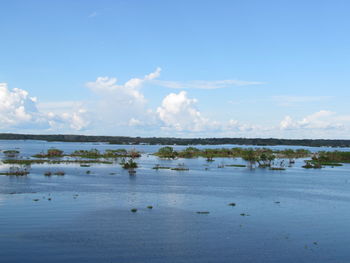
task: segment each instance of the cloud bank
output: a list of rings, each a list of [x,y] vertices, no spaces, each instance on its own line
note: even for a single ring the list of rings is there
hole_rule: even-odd
[[[92,99],[85,101],[74,101],[40,102],[26,91],[21,89],[9,89],[7,83],[0,83],[0,126],[1,132],[23,132],[28,131],[40,133],[44,132],[59,133],[83,133],[107,135],[153,136],[234,137],[273,137],[296,138],[349,138],[350,124],[350,115],[343,115],[327,110],[321,110],[310,114],[298,119],[292,117],[292,114],[287,115],[274,125],[264,125],[239,121],[233,116],[225,121],[220,121],[207,117],[200,109],[200,102],[195,98],[191,97],[187,91],[172,92],[164,96],[157,107],[151,108],[142,90],[146,84],[155,85],[160,85],[167,88],[186,89],[196,88],[207,89],[227,88],[233,86],[259,85],[261,82],[251,82],[231,80],[214,81],[172,82],[158,80],[162,68],[157,68],[152,72],[140,78],[132,78],[124,83],[119,83],[117,78],[108,76],[98,77],[94,80],[86,83],[87,90],[90,91]],[[274,99],[286,101],[287,105],[326,99],[325,97],[317,97],[279,96]]]

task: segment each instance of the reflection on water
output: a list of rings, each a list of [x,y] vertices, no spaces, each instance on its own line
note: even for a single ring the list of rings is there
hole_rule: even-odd
[[[348,247],[350,232],[348,225],[350,219],[349,204],[350,200],[349,165],[318,170],[307,170],[300,168],[302,161],[297,162],[295,166],[284,171],[255,170],[233,167],[217,168],[220,163],[241,163],[239,159],[218,159],[208,165],[203,158],[180,160],[160,160],[153,156],[144,154],[138,161],[140,166],[135,176],[131,176],[118,165],[97,164],[82,168],[78,164],[32,165],[30,175],[21,177],[0,176],[0,262],[185,262],[348,262],[350,258]],[[20,148],[22,155],[29,156],[53,146],[68,152],[78,149],[90,149],[94,147],[101,149],[126,147],[117,145],[69,143],[48,143],[28,141],[0,141],[0,149]],[[166,166],[175,166],[182,162],[191,170],[182,172],[167,170],[151,170],[156,163]],[[43,176],[48,169],[60,169],[65,171],[65,176]],[[155,152],[159,146],[140,146],[144,152]],[[138,209],[136,213],[129,212],[133,207]],[[210,214],[196,214],[205,210]],[[229,206],[233,201],[237,206]]]

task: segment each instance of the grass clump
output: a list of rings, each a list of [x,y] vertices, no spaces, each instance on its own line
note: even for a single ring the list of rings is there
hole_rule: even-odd
[[[134,169],[138,167],[138,164],[131,158],[127,161],[124,160],[119,164],[123,167],[121,168],[128,169]]]
[[[282,167],[270,167],[269,170],[280,170],[278,171],[286,170],[286,168]]]
[[[322,168],[322,165],[320,163],[316,163],[311,161],[306,161],[306,163],[303,167],[302,165],[302,168],[309,169],[318,169]]]
[[[103,158],[107,159],[112,158],[127,158],[125,157],[133,158],[137,158],[141,156],[141,153],[137,151],[134,149],[128,151],[124,149],[120,149],[112,150],[108,149],[104,152],[100,152],[100,151],[96,149],[93,149],[89,150],[77,150],[67,156],[85,158],[94,159]]]
[[[246,165],[238,164],[231,164],[227,165],[224,166],[228,167],[246,167]]]
[[[56,171],[58,172],[54,172],[53,174],[59,176],[64,176],[65,174],[65,172],[63,171]]]
[[[132,208],[130,211],[134,213],[136,213],[138,210],[136,208]]]
[[[20,152],[17,150],[7,150],[3,151],[4,155],[8,158],[14,158],[18,156]]]
[[[188,171],[189,169],[190,168],[182,167],[174,167],[176,168],[171,168],[171,170],[178,171]]]
[[[157,170],[160,169],[171,169],[171,167],[160,166],[158,163],[157,165],[152,168],[153,169]]]
[[[30,165],[33,164],[42,164],[47,163],[52,164],[56,164],[67,163],[65,164],[72,163],[76,163],[84,165],[85,164],[91,164],[95,163],[106,164],[112,164],[114,163],[110,161],[100,160],[60,160],[40,159],[10,159],[8,160],[3,160],[3,163],[8,164]]]
[[[14,167],[14,166],[9,168],[9,171],[5,172],[1,172],[0,175],[15,176],[25,176],[29,174],[29,172],[27,168],[27,167],[23,166],[25,167]]]
[[[48,149],[46,153],[40,153],[33,156],[33,157],[40,158],[60,158],[64,156],[63,153],[63,151],[55,148],[50,148],[52,149]]]
[[[15,172],[1,172],[0,175],[15,176],[25,176],[29,174],[29,172],[27,171],[19,171]]]

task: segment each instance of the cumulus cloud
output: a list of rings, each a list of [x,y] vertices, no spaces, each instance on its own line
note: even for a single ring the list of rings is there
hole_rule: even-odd
[[[299,120],[293,120],[290,116],[286,116],[280,123],[280,129],[284,130],[293,129],[335,129],[344,127],[342,120],[346,120],[349,116],[338,116],[335,112],[324,110],[322,110],[307,116]]]
[[[230,119],[232,120],[229,120],[225,127],[225,130],[228,131],[245,132],[249,132],[257,130],[262,129],[261,127],[255,125],[251,125],[246,123],[242,123],[236,120]]]
[[[103,77],[99,77],[93,82],[89,82],[85,85],[92,90],[95,94],[102,96],[114,96],[114,100],[117,100],[118,103],[123,103],[132,104],[133,102],[140,103],[144,103],[145,101],[144,95],[139,90],[145,82],[150,81],[160,76],[161,68],[158,67],[155,71],[149,74],[144,76],[144,78],[133,78],[121,85],[117,85],[117,78]]]
[[[94,122],[94,126],[98,129],[102,127],[109,130],[114,128],[120,130],[132,126],[148,126],[156,122],[155,115],[147,105],[147,101],[141,90],[144,84],[157,78],[160,76],[161,68],[157,67],[155,71],[148,74],[141,78],[132,78],[124,83],[118,84],[117,78],[105,77],[98,77],[95,81],[86,83],[86,86],[92,91],[94,96],[93,100],[88,103],[90,110],[91,108],[90,115]]]
[[[138,119],[134,118],[131,118],[129,121],[129,126],[142,126],[143,124],[143,122]]]
[[[17,88],[10,90],[6,83],[0,83],[0,128],[3,129],[10,130],[18,128],[22,129],[39,129],[50,130],[55,127],[62,128],[68,127],[74,130],[80,130],[87,126],[87,122],[83,118],[83,108],[76,111],[57,113],[49,111],[43,111],[39,109],[37,100],[35,97],[31,97],[27,91]]]
[[[189,131],[201,131],[206,128],[210,127],[212,125],[209,120],[203,117],[196,107],[197,101],[196,99],[192,99],[187,97],[187,93],[184,91],[182,91],[177,94],[175,93],[171,93],[164,98],[160,107],[157,108],[157,113],[160,119],[163,123],[165,128],[173,128],[178,131],[188,130]]]
[[[22,125],[26,123],[35,122],[40,122],[40,115],[37,110],[36,105],[37,99],[29,96],[28,92],[24,90],[16,88],[12,90],[8,89],[7,83],[0,83],[0,124],[2,128]]]
[[[298,119],[289,114],[281,121],[270,122],[266,119],[257,120],[255,124],[233,119],[238,116],[229,116],[228,120],[217,121],[207,117],[199,110],[197,99],[189,96],[184,90],[166,95],[158,107],[150,108],[142,90],[145,84],[157,84],[173,88],[192,88],[213,89],[234,86],[257,85],[262,83],[228,80],[207,82],[203,81],[183,82],[169,82],[157,80],[162,70],[158,67],[156,70],[140,78],[132,78],[123,83],[119,83],[116,77],[99,77],[94,81],[86,83],[87,88],[91,91],[91,99],[84,101],[70,101],[40,102],[26,91],[21,89],[9,89],[6,83],[0,84],[0,128],[4,131],[10,131],[21,132],[25,130],[36,132],[47,131],[61,133],[76,131],[90,131],[88,133],[138,136],[142,135],[161,136],[168,135],[172,136],[235,137],[259,137],[320,138],[348,138],[350,133],[350,115],[341,115],[333,111],[322,110]],[[280,97],[275,100],[285,100],[289,106],[298,103],[316,101],[326,99],[326,97]],[[268,121],[265,125],[262,121]]]

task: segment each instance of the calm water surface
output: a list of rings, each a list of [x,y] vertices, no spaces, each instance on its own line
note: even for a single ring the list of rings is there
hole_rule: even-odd
[[[149,154],[155,152],[161,146],[135,146],[145,153],[137,161],[140,167],[135,176],[131,176],[117,164],[95,164],[90,167],[81,167],[77,164],[32,165],[30,174],[24,177],[0,176],[0,262],[124,262],[128,263],[147,262],[285,262],[350,262],[350,208],[350,164],[335,168],[329,167],[318,170],[307,170],[300,168],[304,160],[299,160],[294,166],[284,171],[274,171],[231,167],[217,168],[222,164],[238,164],[243,162],[239,159],[217,159],[209,164],[202,158],[195,159],[161,160]],[[136,147],[87,143],[51,143],[39,141],[0,141],[0,150],[19,149],[22,155],[27,157],[55,146],[69,153],[75,150],[96,148],[101,150]],[[183,162],[190,171],[152,170],[155,164],[174,167]],[[45,171],[66,171],[66,176],[43,176]],[[328,148],[307,148],[313,151],[333,150]],[[4,171],[9,168],[2,163],[0,170]],[[138,208],[137,214],[130,212],[130,208]],[[197,214],[196,211],[208,211],[210,214]],[[227,205],[232,202],[236,203],[235,208]],[[230,145],[209,147],[235,147]],[[150,204],[154,209],[147,209]],[[281,146],[273,148],[287,148]]]

